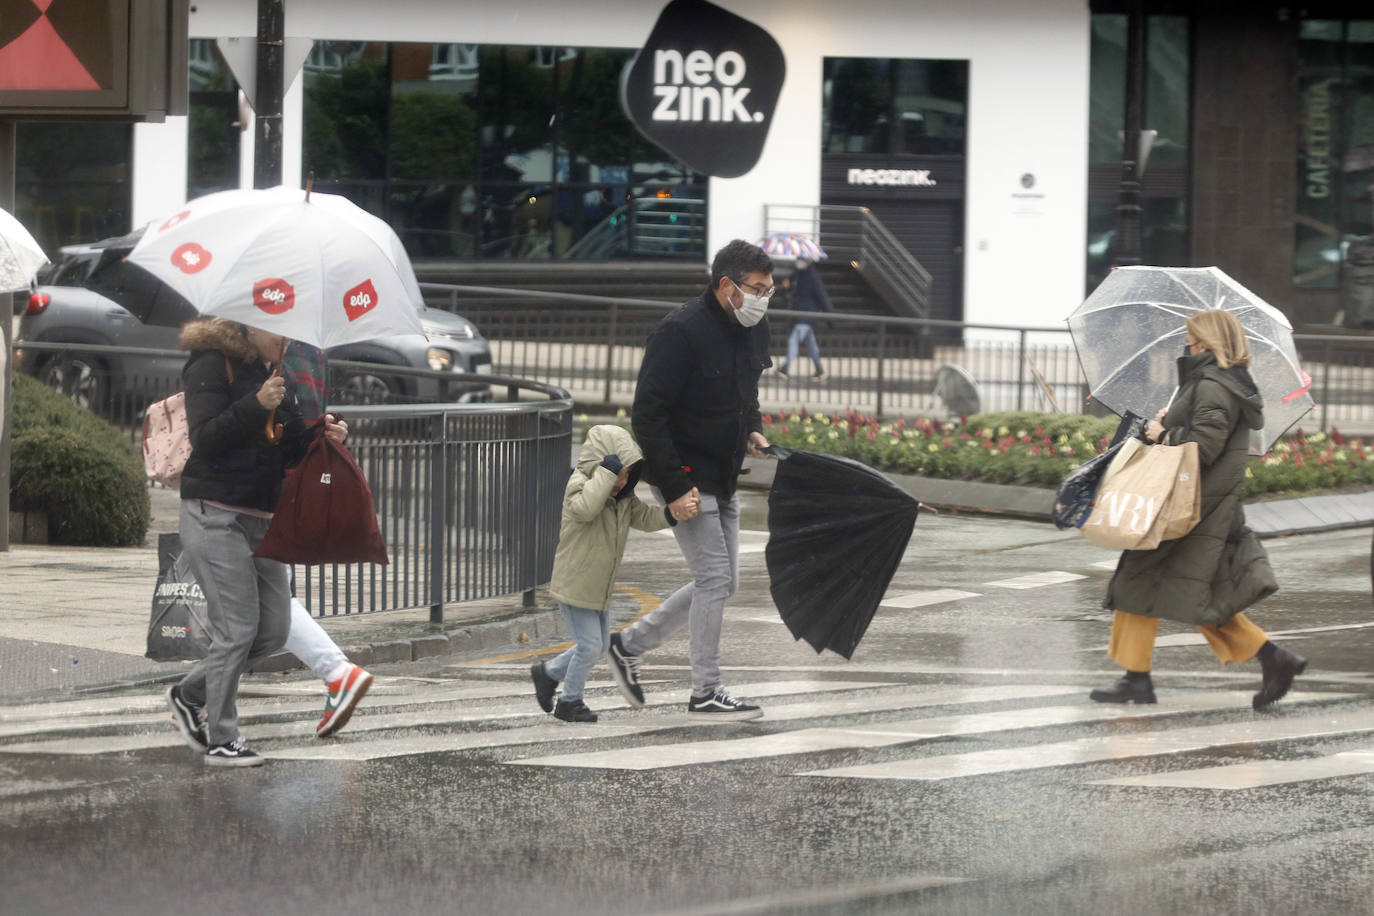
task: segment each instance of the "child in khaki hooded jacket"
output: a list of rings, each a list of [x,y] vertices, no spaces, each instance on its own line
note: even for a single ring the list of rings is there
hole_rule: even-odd
[[[560,534],[549,591],[563,612],[576,645],[549,661],[531,666],[531,675],[540,708],[570,722],[596,722],[598,716],[581,699],[587,675],[610,646],[609,609],[616,574],[623,557],[630,526],[645,531],[659,530],[676,523],[668,509],[645,505],[633,493],[641,472],[644,457],[629,431],[616,426],[601,425],[590,428],[564,494]],[[554,694],[560,680],[564,686],[555,706]]]

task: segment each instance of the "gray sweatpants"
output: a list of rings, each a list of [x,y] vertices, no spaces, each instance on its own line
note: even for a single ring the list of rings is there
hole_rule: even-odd
[[[659,607],[620,632],[622,644],[628,654],[639,655],[658,647],[675,631],[685,624],[689,625],[690,656],[693,694],[700,696],[722,686],[720,670],[720,639],[725,603],[738,589],[739,493],[726,500],[703,492],[699,514],[691,520],[678,523],[672,530],[693,577],[692,581],[669,596]]]
[[[239,678],[252,664],[281,648],[286,641],[290,624],[290,595],[287,565],[251,556],[264,537],[270,521],[212,506],[199,499],[184,499],[181,504],[180,531],[183,552],[206,597],[211,644],[207,656],[191,668],[179,685],[187,702],[207,708],[211,745],[229,743],[239,737],[236,702]]]

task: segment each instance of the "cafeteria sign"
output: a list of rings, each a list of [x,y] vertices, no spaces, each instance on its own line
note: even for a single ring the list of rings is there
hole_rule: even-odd
[[[705,0],[672,0],[663,10],[648,39],[623,74],[621,87],[622,105],[639,132],[699,173],[728,178],[743,176],[757,163],[770,127],[785,74],[785,62],[780,46],[765,29]]]

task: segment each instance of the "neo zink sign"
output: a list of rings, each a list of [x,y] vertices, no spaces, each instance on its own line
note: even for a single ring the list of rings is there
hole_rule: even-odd
[[[705,0],[674,0],[665,7],[647,41],[622,75],[622,104],[634,125],[650,140],[701,174],[735,178],[750,171],[758,161],[774,112],[785,72],[783,55],[775,40],[760,27]]]
[[[937,181],[931,177],[931,170],[868,169],[852,168],[847,170],[847,184],[854,185],[900,186],[931,187],[937,186]]]

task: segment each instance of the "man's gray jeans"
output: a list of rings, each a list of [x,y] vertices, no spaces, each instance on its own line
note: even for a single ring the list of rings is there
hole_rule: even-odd
[[[720,639],[725,603],[738,589],[739,501],[737,492],[727,500],[703,492],[699,514],[689,521],[679,522],[672,530],[693,577],[692,581],[672,594],[658,608],[620,632],[622,644],[628,654],[641,655],[658,647],[674,632],[685,624],[689,626],[690,654],[693,694],[699,696],[713,691],[722,686],[720,671]]]

